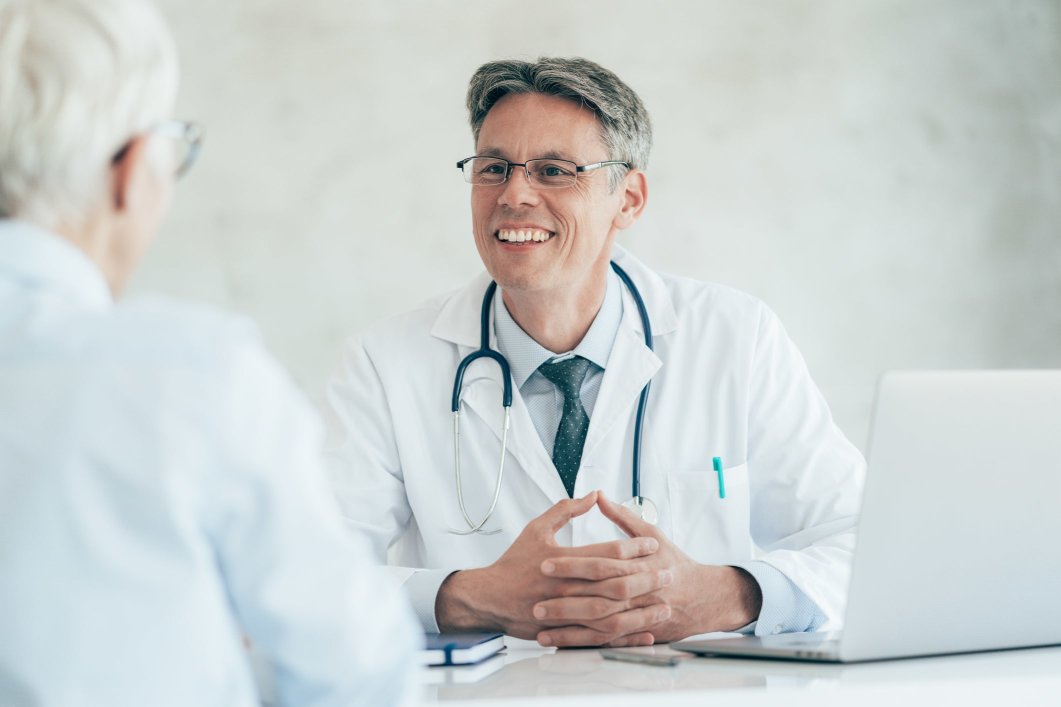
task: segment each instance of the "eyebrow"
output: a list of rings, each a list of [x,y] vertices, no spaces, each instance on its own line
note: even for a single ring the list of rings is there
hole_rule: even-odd
[[[543,153],[531,158],[532,159],[545,159],[562,160],[578,164],[577,160],[556,150],[548,150]],[[504,151],[498,148],[490,147],[480,149],[477,153],[477,156],[498,158],[511,162],[505,155]]]

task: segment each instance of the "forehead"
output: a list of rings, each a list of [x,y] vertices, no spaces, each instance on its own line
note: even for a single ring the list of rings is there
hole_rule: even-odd
[[[482,123],[476,148],[477,154],[492,154],[516,161],[541,157],[567,157],[577,161],[602,159],[606,157],[600,122],[592,111],[570,100],[536,93],[510,94],[497,101]]]

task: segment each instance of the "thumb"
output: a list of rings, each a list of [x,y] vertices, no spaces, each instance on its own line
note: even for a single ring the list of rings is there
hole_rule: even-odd
[[[532,522],[543,533],[553,536],[572,519],[584,514],[596,505],[598,492],[594,491],[581,498],[573,499],[566,499],[558,502]]]
[[[656,527],[640,518],[632,511],[625,507],[611,501],[601,492],[597,492],[597,503],[603,515],[614,523],[630,537],[652,537],[659,539],[663,536]]]

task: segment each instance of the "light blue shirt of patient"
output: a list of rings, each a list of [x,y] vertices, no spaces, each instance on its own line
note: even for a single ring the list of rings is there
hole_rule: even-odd
[[[342,525],[321,465],[317,416],[278,365],[266,353],[250,325],[213,310],[157,299],[115,304],[100,271],[83,253],[61,238],[23,223],[0,219],[0,706],[49,705],[252,707],[260,703],[241,636],[246,634],[272,670],[276,705],[390,705],[407,696],[420,632],[399,588],[373,561],[368,544]]]
[[[508,359],[513,377],[546,450],[551,455],[563,408],[563,393],[537,369],[544,363],[575,354],[592,362],[580,392],[582,404],[591,419],[608,361],[623,315],[622,285],[615,272],[609,272],[605,297],[598,313],[584,338],[572,352],[553,353],[534,341],[514,320],[500,297],[495,298],[494,321],[499,351]],[[763,602],[758,620],[743,630],[761,635],[786,632],[812,631],[824,623],[826,618],[806,595],[780,571],[765,562],[751,561],[735,565],[750,573],[760,586]]]

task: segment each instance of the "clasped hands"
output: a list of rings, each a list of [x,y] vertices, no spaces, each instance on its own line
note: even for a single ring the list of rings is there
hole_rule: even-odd
[[[529,523],[504,554],[488,567],[454,573],[441,585],[436,602],[436,617],[442,631],[499,630],[518,638],[535,639],[543,646],[636,646],[676,640],[698,633],[738,629],[756,618],[762,599],[755,579],[739,568],[699,564],[687,556],[657,529],[595,491],[582,498],[561,501]],[[595,507],[630,537],[626,539],[565,549],[556,543],[555,534],[570,521]]]

